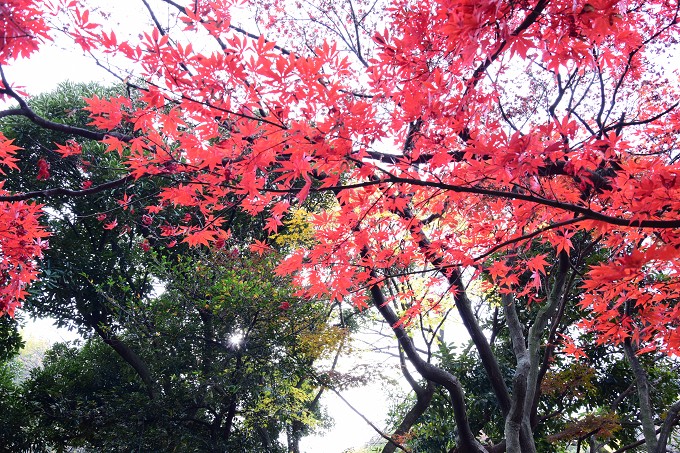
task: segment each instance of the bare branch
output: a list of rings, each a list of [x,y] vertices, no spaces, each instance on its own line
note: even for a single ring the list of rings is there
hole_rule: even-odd
[[[357,409],[345,398],[338,391],[333,388],[329,389],[336,394],[350,409],[358,415],[377,433],[382,437],[389,442],[393,444],[398,448],[407,453],[411,453],[412,452],[399,443],[390,436],[385,433],[381,430],[365,416]]]

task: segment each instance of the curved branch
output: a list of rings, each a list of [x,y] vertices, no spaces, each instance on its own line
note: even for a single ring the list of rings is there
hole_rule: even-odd
[[[66,125],[48,120],[40,116],[34,112],[23,98],[10,87],[0,64],[0,78],[4,86],[3,93],[16,100],[20,108],[16,108],[0,111],[0,118],[11,116],[23,116],[37,125],[53,131],[74,135],[84,138],[100,141],[109,136],[114,137],[122,141],[130,141],[134,137],[116,132],[106,132],[94,131],[79,127]]]
[[[678,423],[679,419],[678,417],[680,412],[680,401],[676,401],[668,410],[664,421],[659,432],[658,438],[657,451],[656,453],[662,453],[666,452],[666,446],[671,434],[672,429],[674,425]]]
[[[455,376],[440,368],[422,359],[418,353],[413,342],[399,322],[399,318],[383,295],[382,291],[377,285],[373,285],[370,289],[373,303],[385,320],[391,327],[405,353],[415,368],[424,378],[444,387],[449,392],[459,438],[459,447],[464,451],[472,453],[485,453],[484,448],[477,442],[469,424],[463,388],[459,381]],[[376,271],[371,271],[372,277],[377,277]]]
[[[133,368],[144,384],[150,399],[154,400],[157,396],[155,381],[147,364],[136,352],[110,330],[96,322],[90,322],[91,326],[105,344],[109,345],[125,362]]]
[[[641,125],[647,124],[655,121],[670,113],[680,105],[680,102],[677,102],[672,105],[663,111],[649,118],[641,120],[635,121],[626,122],[622,121],[618,121],[611,125],[612,126],[605,127],[601,130],[605,133],[612,130],[618,130],[624,127],[632,126]]]
[[[0,202],[9,202],[22,201],[34,199],[61,196],[68,196],[72,197],[83,196],[94,194],[110,189],[118,187],[135,179],[134,175],[128,175],[119,179],[107,182],[87,189],[79,190],[73,190],[62,188],[55,188],[28,192],[12,195],[0,195]]]
[[[392,436],[393,439],[406,434],[428,408],[434,394],[434,385],[429,380],[427,386],[419,392],[416,393],[416,402],[414,405],[403,418],[400,424]],[[382,453],[392,453],[396,451],[396,447],[392,441],[390,441],[383,448]]]
[[[613,225],[629,227],[648,228],[680,228],[680,219],[664,220],[649,219],[645,220],[639,220],[616,217],[601,213],[585,207],[542,197],[528,194],[475,187],[469,187],[450,184],[434,181],[426,181],[393,176],[389,176],[386,178],[339,186],[315,188],[311,190],[316,192],[329,191],[338,191],[390,183],[401,183],[416,186],[431,187],[458,193],[466,193],[489,196],[498,198],[522,200],[540,205],[544,205],[579,214],[587,219],[599,221]],[[291,192],[287,189],[277,190],[268,189],[273,192]]]
[[[423,227],[408,207],[401,212],[401,217],[412,222],[410,226],[411,234],[417,239],[419,247],[424,251],[427,258],[431,265],[445,276],[448,282],[455,291],[454,298],[457,310],[480,356],[481,360],[504,416],[510,411],[511,403],[510,396],[497,360],[484,333],[481,328],[472,309],[472,305],[467,295],[467,291],[458,268],[444,270],[444,263],[441,257],[431,250],[431,245],[430,241],[423,232]]]
[[[422,387],[411,375],[408,370],[405,361],[403,351],[400,347],[399,354],[401,371],[404,377],[412,388],[416,395],[416,402],[406,414],[397,428],[393,433],[392,438],[397,438],[406,434],[424,413],[430,405],[432,399],[434,394],[435,387],[431,381],[427,381],[426,386]],[[393,442],[388,442],[383,448],[382,453],[393,453],[397,450]]]
[[[382,431],[365,416],[343,397],[338,391],[333,388],[329,387],[329,389],[335,393],[348,407],[358,415],[372,428],[382,437],[396,447],[407,453],[412,453],[408,449],[396,441],[391,437]]]

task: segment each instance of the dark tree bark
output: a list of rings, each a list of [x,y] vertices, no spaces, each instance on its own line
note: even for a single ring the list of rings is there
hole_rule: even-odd
[[[145,385],[148,395],[152,400],[156,398],[155,381],[152,376],[151,372],[146,363],[140,356],[114,334],[106,331],[100,324],[96,323],[91,326],[104,342],[108,345],[127,363],[132,367]]]
[[[373,285],[370,289],[373,303],[383,318],[391,327],[406,355],[420,375],[427,380],[444,387],[449,393],[458,433],[457,445],[460,450],[472,453],[486,453],[486,449],[477,441],[470,427],[468,419],[463,388],[457,378],[443,369],[425,361],[419,354],[412,340],[402,326],[398,324],[399,318],[387,302],[382,291],[377,285]],[[379,277],[373,271],[374,277]]]
[[[430,405],[434,392],[435,387],[432,382],[428,381],[427,385],[424,387],[417,385],[414,389],[417,399],[415,404],[403,418],[401,422],[391,437],[396,438],[405,434],[415,425],[418,420]],[[389,441],[383,448],[382,453],[394,453],[398,447]]]
[[[642,430],[646,445],[646,448],[649,453],[657,453],[657,440],[654,421],[654,413],[650,397],[650,386],[647,373],[638,360],[635,350],[630,339],[626,339],[623,344],[625,355],[631,366],[636,380],[640,412],[640,421],[642,425]]]

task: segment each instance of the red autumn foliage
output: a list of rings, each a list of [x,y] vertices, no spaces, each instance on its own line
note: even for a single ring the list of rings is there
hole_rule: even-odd
[[[47,246],[47,242],[43,239],[49,236],[39,223],[40,211],[40,204],[22,202],[0,202],[0,315],[8,314],[11,316],[27,293],[27,286],[37,277],[39,270],[36,266],[36,261],[42,254],[42,250]],[[0,183],[0,196],[7,194],[1,186],[5,183]]]
[[[476,269],[475,278],[486,275],[503,291],[545,303],[544,287],[556,265],[547,255],[575,258],[581,251],[576,239],[594,238],[602,260],[586,269],[580,305],[592,313],[582,324],[598,333],[601,342],[634,338],[639,345],[678,354],[680,346],[680,187],[678,86],[666,81],[656,60],[678,42],[677,5],[662,1],[592,2],[566,0],[526,2],[448,0],[392,1],[380,21],[351,13],[358,26],[353,38],[321,37],[312,27],[322,27],[324,19],[310,13],[308,22],[294,20],[280,1],[270,9],[257,0],[249,2],[272,41],[231,24],[230,2],[198,1],[190,8],[176,7],[177,28],[142,30],[138,38],[120,39],[99,14],[73,1],[56,11],[31,0],[14,0],[0,5],[0,63],[4,68],[15,59],[29,56],[51,35],[44,16],[57,13],[75,44],[86,51],[125,59],[133,74],[144,80],[135,103],[124,97],[88,100],[88,110],[103,144],[123,157],[133,180],[161,175],[177,179],[159,195],[156,211],[175,206],[196,209],[178,225],[165,226],[164,235],[180,235],[192,246],[224,240],[222,213],[231,207],[225,199],[240,199],[238,207],[251,214],[274,211],[267,228],[275,233],[289,207],[303,202],[311,191],[332,192],[338,205],[311,218],[316,236],[312,248],[292,251],[279,270],[299,274],[308,294],[367,305],[365,288],[379,284],[392,273],[405,275],[415,268],[427,268],[451,284],[464,269]],[[38,206],[25,204],[21,194],[2,194],[5,215],[14,219],[3,223],[3,297],[12,308],[35,273],[32,261],[39,256],[41,231],[37,226]],[[6,171],[13,171],[12,144],[0,138],[0,162]],[[2,96],[20,100],[4,73]],[[28,241],[32,251],[10,255],[18,240]],[[522,252],[535,243],[552,250],[537,256]],[[65,157],[80,152],[71,142],[56,147]],[[38,180],[50,177],[46,160],[38,161]],[[270,245],[256,240],[250,249],[265,254]],[[523,287],[521,276],[529,268],[531,280]],[[134,136],[124,135],[122,126],[134,129]],[[357,2],[357,8],[367,12],[369,3]],[[116,219],[103,227],[116,228]]]
[[[46,180],[50,178],[50,172],[49,174],[50,164],[43,158],[42,158],[38,160],[37,165],[37,174],[36,179],[39,180]]]
[[[680,405],[671,405],[663,422],[654,418],[644,374],[634,354],[655,351],[678,355],[680,346],[680,87],[664,57],[678,58],[680,4],[661,0],[480,0],[400,0],[336,2],[313,0],[309,8],[292,0],[246,0],[244,9],[230,0],[164,1],[170,18],[150,14],[152,25],[128,37],[125,30],[112,30],[106,8],[87,8],[87,1],[48,4],[31,0],[13,0],[0,4],[0,98],[19,104],[0,116],[21,115],[46,128],[97,141],[120,156],[129,173],[125,177],[79,191],[63,191],[50,178],[46,159],[38,161],[38,177],[48,189],[25,193],[0,192],[0,312],[12,312],[26,293],[26,285],[35,279],[46,232],[39,226],[40,206],[27,200],[53,196],[88,196],[150,178],[162,178],[164,187],[156,200],[138,200],[155,219],[178,219],[173,209],[188,213],[174,224],[161,220],[160,235],[195,246],[226,246],[228,219],[235,209],[268,217],[266,232],[273,235],[313,192],[328,193],[326,209],[309,215],[314,238],[305,238],[305,247],[291,247],[277,271],[295,275],[304,297],[350,302],[361,309],[373,305],[394,330],[407,357],[422,377],[448,389],[456,425],[458,451],[535,451],[542,375],[556,357],[559,342],[571,359],[583,357],[580,338],[569,338],[569,332],[593,332],[596,344],[622,347],[635,375],[640,404],[640,422],[649,451],[664,451]],[[9,80],[12,61],[29,56],[51,36],[46,16],[82,50],[125,71],[120,77],[135,96],[87,99],[90,129],[74,128],[37,117]],[[464,393],[455,377],[422,358],[405,330],[421,312],[438,310],[448,292],[476,348],[505,424],[504,438],[486,450],[468,422]],[[471,306],[468,280],[499,298],[517,366],[511,388]],[[16,146],[0,135],[0,164],[4,173],[17,171]],[[124,234],[132,230],[113,213],[99,215],[103,227]],[[55,146],[58,153],[76,160],[80,151],[75,141]],[[258,26],[249,31],[233,18],[250,10]],[[268,254],[274,244],[255,239],[250,252]],[[411,283],[417,279],[432,293],[421,297]],[[133,211],[128,190],[118,209]],[[527,312],[536,313],[528,326],[518,320]],[[401,306],[401,319],[391,308]]]

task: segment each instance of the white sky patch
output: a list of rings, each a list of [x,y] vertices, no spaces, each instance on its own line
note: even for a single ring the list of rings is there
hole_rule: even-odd
[[[24,338],[29,337],[37,338],[45,340],[51,345],[58,342],[68,342],[77,340],[81,338],[77,332],[61,327],[56,326],[56,320],[51,318],[46,318],[32,319],[27,317],[23,322],[22,335]]]

